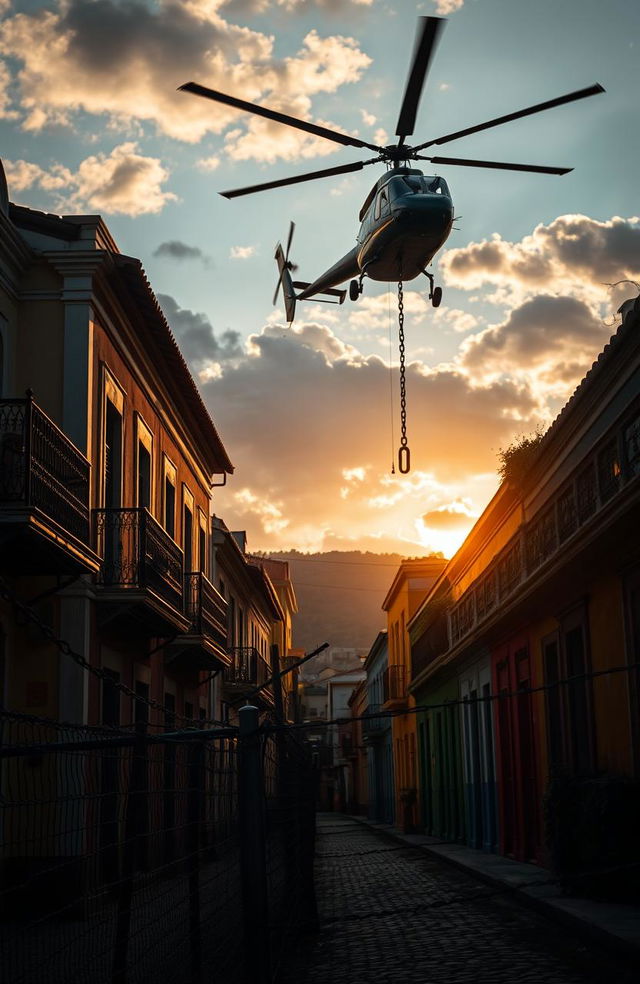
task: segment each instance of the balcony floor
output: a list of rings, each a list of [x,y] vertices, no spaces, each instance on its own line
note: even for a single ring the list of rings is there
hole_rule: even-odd
[[[16,575],[45,575],[98,573],[100,560],[89,546],[68,533],[37,508],[21,509],[3,505],[0,509],[0,566],[4,572]]]

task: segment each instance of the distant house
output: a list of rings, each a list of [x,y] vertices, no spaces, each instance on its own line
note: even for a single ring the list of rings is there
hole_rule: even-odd
[[[368,815],[370,819],[391,824],[395,819],[394,761],[391,718],[383,713],[385,676],[388,666],[388,640],[387,631],[378,634],[368,654],[364,665],[367,681],[367,703],[365,713],[370,717],[362,722],[362,736],[367,748],[368,774]]]
[[[388,664],[383,676],[382,708],[388,711],[407,711],[411,713],[394,715],[392,719],[392,740],[394,752],[395,819],[407,831],[415,830],[419,822],[419,807],[417,794],[418,780],[416,754],[416,718],[411,711],[416,702],[408,690],[411,667],[408,625],[417,608],[445,566],[445,561],[436,558],[402,560],[382,605],[387,616]]]
[[[275,711],[274,684],[264,686],[273,675],[271,646],[273,639],[280,637],[286,616],[276,590],[263,565],[256,563],[245,553],[246,539],[244,532],[231,532],[219,517],[214,516],[212,522],[212,569],[219,593],[226,600],[228,615],[227,631],[229,663],[222,674],[217,694],[221,703],[221,716],[234,721],[237,709],[248,697],[264,710]]]

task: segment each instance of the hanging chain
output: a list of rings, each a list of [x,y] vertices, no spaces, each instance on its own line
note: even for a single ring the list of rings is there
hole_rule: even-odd
[[[400,447],[398,453],[398,469],[401,474],[407,474],[410,470],[410,452],[406,430],[407,415],[406,410],[406,376],[405,353],[404,322],[403,287],[401,278],[398,283],[398,312],[400,364],[399,368],[400,380],[400,404],[401,436]]]

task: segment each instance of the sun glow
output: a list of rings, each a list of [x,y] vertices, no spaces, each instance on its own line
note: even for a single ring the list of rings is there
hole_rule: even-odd
[[[459,548],[473,525],[474,519],[469,519],[453,529],[434,529],[426,526],[422,518],[417,518],[415,522],[415,528],[417,532],[417,538],[420,545],[433,551],[442,553],[449,560]]]

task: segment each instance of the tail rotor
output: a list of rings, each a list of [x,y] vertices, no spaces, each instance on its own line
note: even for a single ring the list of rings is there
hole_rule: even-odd
[[[286,251],[283,253],[282,246],[279,242],[276,248],[275,258],[278,262],[279,270],[279,276],[271,305],[276,306],[279,291],[285,277],[285,270],[289,273],[294,272],[298,269],[297,265],[289,261],[289,254],[295,228],[295,223],[291,220],[286,247]]]

